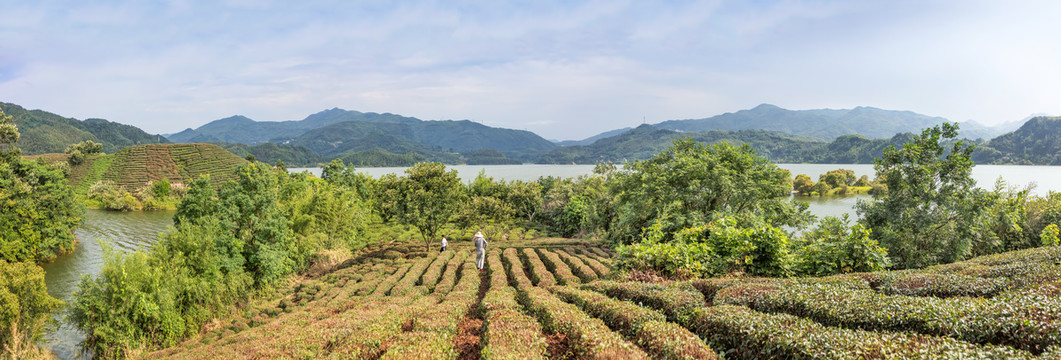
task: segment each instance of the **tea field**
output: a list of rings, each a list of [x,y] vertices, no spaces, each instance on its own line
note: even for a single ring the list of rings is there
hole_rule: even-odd
[[[728,359],[1003,358],[1060,358],[1061,346],[1061,247],[1048,247],[1012,252],[919,270],[852,274],[818,278],[771,279],[763,278],[721,278],[686,281],[636,282],[611,273],[612,251],[596,243],[564,239],[496,241],[488,251],[485,271],[477,271],[470,241],[451,241],[448,251],[426,250],[423,242],[376,244],[319,276],[301,278],[286,288],[282,297],[247,305],[237,319],[209,324],[201,335],[174,347],[144,355],[148,358],[197,359],[319,358],[336,359]]]

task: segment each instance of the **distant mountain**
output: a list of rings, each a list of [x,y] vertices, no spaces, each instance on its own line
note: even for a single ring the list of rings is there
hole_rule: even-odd
[[[682,132],[658,128],[651,125],[642,125],[634,129],[612,137],[601,139],[589,145],[558,148],[538,158],[539,163],[566,164],[572,163],[591,164],[599,162],[621,162],[647,159],[671,146],[674,140],[688,137],[698,142],[713,143],[725,141],[732,144],[747,143],[761,155],[771,160],[783,162],[800,162],[805,153],[814,152],[828,144],[822,140],[770,131],[758,130],[743,130],[733,131],[717,130],[698,132]]]
[[[503,162],[532,158],[553,149],[556,145],[531,132],[490,127],[467,120],[428,121],[387,113],[367,113],[333,108],[309,116],[300,121],[259,122],[239,115],[214,121],[195,129],[189,129],[168,136],[173,142],[206,142],[257,145],[270,142],[309,149],[323,158],[339,158],[355,160],[361,164],[382,165],[378,161],[399,160],[401,164],[416,160],[427,160],[451,163],[461,162],[459,153],[488,149],[497,150],[509,159],[485,158],[477,154],[475,158],[482,161]],[[236,150],[240,153],[254,153],[249,148]],[[268,149],[270,154],[280,154],[273,149]],[[415,154],[411,157],[398,155]],[[302,160],[309,157],[298,155]],[[296,154],[288,152],[287,157]]]
[[[556,145],[561,146],[569,146],[588,145],[593,143],[601,139],[615,136],[626,132],[633,129],[628,127],[607,131],[591,137],[581,140],[575,140],[553,141]]]
[[[117,123],[102,119],[93,118],[82,121],[72,118],[67,118],[41,110],[28,110],[16,104],[0,103],[0,107],[8,115],[13,117],[21,135],[17,144],[25,155],[64,152],[68,146],[88,139],[103,144],[103,152],[113,153],[124,147],[139,144],[170,143],[167,139],[158,135],[149,134],[134,126]]]
[[[689,132],[712,130],[744,130],[757,129],[775,131],[830,141],[842,135],[858,134],[871,139],[889,138],[897,133],[914,132],[949,120],[941,117],[932,117],[908,111],[883,110],[871,107],[858,107],[850,109],[789,110],[768,104],[762,104],[754,108],[700,119],[666,121],[655,125],[657,128]],[[1005,132],[1002,130],[984,126],[971,122],[961,123],[961,136],[968,138],[989,138]]]
[[[338,123],[310,131],[298,137],[282,141],[293,146],[303,146],[325,157],[342,156],[347,153],[371,150],[378,150],[393,154],[418,153],[430,159],[443,159],[453,153],[490,149],[496,150],[510,158],[519,159],[528,159],[553,149],[557,146],[529,131],[494,128],[466,120],[458,121],[419,121],[414,122],[390,123],[352,121]]]
[[[1036,117],[1029,120],[1015,131],[992,139],[987,145],[999,152],[1002,158],[996,161],[1000,163],[1034,164],[1041,165],[1061,165],[1061,117]]]
[[[273,143],[264,143],[259,145],[255,145],[224,143],[216,143],[221,147],[245,159],[249,155],[254,155],[254,160],[271,164],[281,161],[289,167],[313,167],[326,162],[325,158],[302,146],[280,145]]]
[[[255,145],[267,142],[277,138],[291,139],[299,136],[311,130],[337,123],[351,121],[387,123],[413,123],[421,120],[393,114],[364,113],[335,108],[310,115],[303,120],[274,122],[256,121],[240,115],[230,117],[213,121],[195,129],[187,129],[178,133],[167,135],[170,140],[177,143],[200,142],[214,142],[237,143]]]

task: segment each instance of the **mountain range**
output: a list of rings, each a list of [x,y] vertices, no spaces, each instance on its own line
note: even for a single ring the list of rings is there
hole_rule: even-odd
[[[102,119],[89,118],[83,121],[64,117],[41,110],[28,110],[18,105],[0,102],[0,107],[4,113],[13,117],[21,136],[16,145],[27,155],[64,152],[68,146],[87,140],[91,140],[102,144],[104,152],[113,153],[127,146],[142,144],[171,143],[167,138],[154,134],[149,134],[134,126],[117,123]]]
[[[162,137],[148,134],[137,128],[100,119],[76,120],[38,110],[27,111],[18,105],[0,103],[4,110],[15,117],[23,136],[19,144],[27,155],[62,151],[70,144],[85,140],[104,142],[104,152],[114,152],[125,146],[157,142],[195,143],[206,142],[215,143],[240,156],[254,155],[257,160],[269,162],[282,161],[295,166],[311,166],[338,158],[357,166],[400,166],[422,161],[438,161],[449,164],[568,163],[622,162],[647,158],[669,146],[674,139],[686,137],[708,143],[723,141],[749,144],[765,157],[777,162],[868,163],[888,145],[900,146],[917,132],[948,120],[905,111],[884,110],[870,107],[846,109],[790,110],[768,104],[702,119],[673,120],[608,131],[586,139],[574,141],[549,141],[531,132],[493,127],[466,120],[425,120],[388,113],[366,113],[335,108],[312,114],[301,120],[274,122],[258,121],[239,115],[213,121],[202,126]],[[960,135],[978,145],[977,162],[1014,163],[1053,163],[1060,160],[1043,154],[1059,144],[1042,136],[1061,126],[1055,118],[1035,117],[992,127],[966,122],[960,124]]]

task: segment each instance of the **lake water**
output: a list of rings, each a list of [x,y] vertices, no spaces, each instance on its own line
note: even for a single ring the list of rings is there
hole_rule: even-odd
[[[98,210],[87,210],[85,224],[76,232],[79,243],[75,252],[63,256],[44,266],[48,291],[52,296],[67,301],[83,275],[96,275],[102,265],[102,249],[99,242],[104,241],[112,243],[116,249],[128,251],[151,246],[156,240],[159,233],[165,231],[172,223],[173,211],[143,212],[113,212]],[[1045,194],[1049,191],[1061,191],[1061,167],[1037,166],[1003,166],[981,165],[973,168],[973,177],[981,187],[992,188],[997,177],[1002,176],[1012,185],[1022,187],[1030,183],[1037,183],[1036,194]],[[467,182],[472,180],[483,170],[486,175],[496,179],[533,181],[543,176],[575,177],[592,173],[594,165],[494,165],[474,166],[446,166],[456,170],[461,179]],[[868,199],[868,196],[847,196],[843,197],[798,197],[810,204],[810,212],[818,216],[838,216],[847,213],[854,219],[854,206],[859,199]],[[64,321],[60,321],[61,327],[49,336],[46,345],[62,359],[78,358],[77,343],[83,339],[83,334]],[[827,171],[840,168],[853,170],[857,176],[867,175],[872,179],[875,175],[873,165],[801,164],[778,164],[782,168],[790,170],[793,175],[806,174],[815,180]],[[391,173],[402,175],[406,167],[389,167],[385,168],[361,168],[357,171],[376,177]],[[291,168],[291,172],[308,171],[319,176],[321,168]],[[59,319],[66,314],[58,314]]]
[[[171,224],[175,211],[131,212],[116,212],[88,209],[85,215],[85,222],[76,232],[78,243],[75,251],[44,265],[46,285],[49,295],[68,302],[83,275],[98,273],[103,263],[103,251],[100,242],[109,242],[117,250],[130,251],[148,247],[155,243],[159,233],[165,231]],[[61,319],[66,313],[58,313],[55,317],[60,320],[60,328],[48,335],[46,345],[62,359],[73,359],[78,357],[78,344],[85,336],[74,327]]]

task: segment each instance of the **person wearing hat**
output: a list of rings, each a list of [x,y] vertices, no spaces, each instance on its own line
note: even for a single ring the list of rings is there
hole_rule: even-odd
[[[482,233],[480,228],[475,235],[473,240],[477,254],[477,267],[481,272],[484,267],[484,263],[486,252],[487,242]]]

